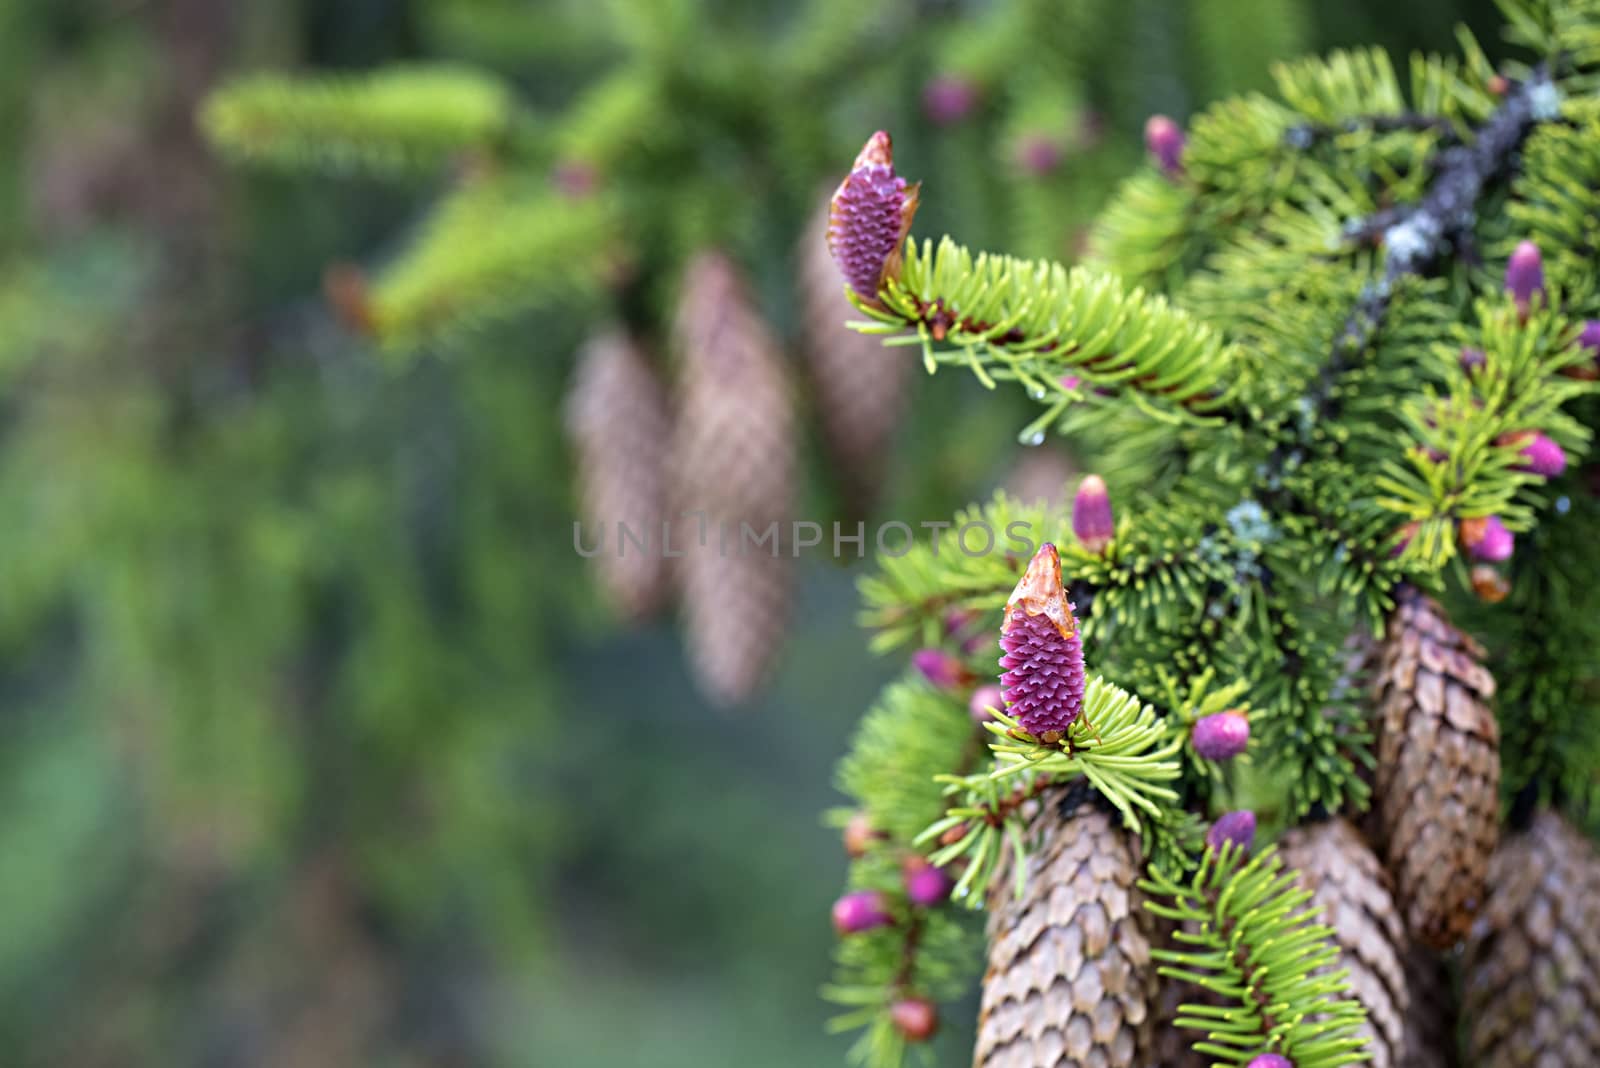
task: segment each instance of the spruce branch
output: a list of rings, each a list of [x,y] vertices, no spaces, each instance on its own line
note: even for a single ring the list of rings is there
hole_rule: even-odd
[[[879,295],[881,306],[857,304],[877,322],[862,329],[891,336],[910,329],[917,335],[892,342],[919,344],[930,372],[943,364],[965,366],[989,389],[1001,380],[1018,382],[1047,410],[1018,436],[1034,444],[1063,416],[1069,404],[1085,398],[1085,388],[1120,390],[1150,416],[1165,419],[1199,419],[1220,402],[1234,357],[1217,334],[1159,298],[1124,288],[1116,279],[1057,264],[986,254],[977,256],[945,237],[939,244],[907,242],[900,277],[888,280]]]
[[[1157,846],[1161,863],[1186,866],[1179,849],[1196,841],[1178,809],[1179,794],[1170,786],[1179,778],[1185,734],[1170,729],[1153,707],[1096,675],[1085,687],[1082,712],[1061,739],[1049,743],[1027,733],[1014,717],[1001,712],[985,728],[995,736],[989,747],[995,758],[992,769],[965,775],[938,775],[952,801],[943,816],[919,833],[916,844],[938,842],[943,846],[929,858],[940,866],[962,861],[967,864],[954,895],[975,909],[988,898],[991,879],[1009,852],[1015,858],[1016,895],[1023,894],[1024,854],[1022,827],[1028,815],[1027,805],[1046,789],[1082,778],[1121,814],[1123,825],[1144,837],[1147,847]],[[1158,836],[1151,828],[1164,824],[1167,833]]]
[[[1178,879],[1154,866],[1141,885],[1154,899],[1145,904],[1153,914],[1178,925],[1173,938],[1184,948],[1152,950],[1163,976],[1196,984],[1225,1001],[1226,1005],[1184,1004],[1175,1025],[1203,1033],[1195,1051],[1239,1064],[1261,1053],[1276,1052],[1288,1057],[1297,1068],[1332,1068],[1368,1059],[1359,1030],[1366,1018],[1361,1005],[1350,997],[1343,971],[1328,971],[1339,956],[1329,927],[1317,922],[1311,892],[1298,887],[1271,847],[1247,860],[1245,852],[1229,841],[1219,850],[1209,849],[1188,879]]]
[[[517,121],[516,103],[508,87],[498,80],[466,68],[418,65],[390,68],[370,74],[296,78],[264,73],[239,79],[209,97],[199,122],[215,144],[239,159],[289,168],[315,167],[339,173],[365,171],[392,174],[437,167],[464,153],[500,151]]]

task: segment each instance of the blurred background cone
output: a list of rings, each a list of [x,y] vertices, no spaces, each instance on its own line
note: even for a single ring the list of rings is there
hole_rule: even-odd
[[[790,537],[795,459],[795,429],[791,395],[779,346],[754,305],[733,263],[716,251],[700,252],[686,269],[675,324],[675,347],[680,363],[678,416],[669,452],[670,495],[673,502],[674,547],[686,554],[677,561],[690,661],[703,691],[721,703],[737,703],[753,694],[768,672],[783,637],[787,612]]]
[[[1467,942],[1463,959],[1463,1010],[1468,1032],[1469,1065],[1479,1068],[1600,1065],[1600,860],[1592,843],[1552,811],[1537,814],[1530,829],[1509,837],[1494,855],[1489,874],[1490,897]]]
[[[669,592],[666,563],[659,544],[666,512],[664,457],[670,432],[665,389],[638,344],[618,328],[595,335],[581,349],[565,410],[576,462],[585,547],[593,546],[598,536],[601,550],[588,560],[609,600],[621,616],[637,622],[661,610]],[[642,549],[621,534],[624,527],[645,544]]]
[[[1333,938],[1341,950],[1336,967],[1347,969],[1350,989],[1367,1011],[1368,1021],[1361,1033],[1368,1036],[1373,1068],[1408,1068],[1420,1062],[1407,1050],[1408,1034],[1408,1017],[1413,1007],[1407,984],[1405,958],[1412,949],[1390,889],[1390,879],[1356,828],[1341,818],[1295,827],[1280,840],[1280,854],[1321,910],[1321,920],[1334,929]]]

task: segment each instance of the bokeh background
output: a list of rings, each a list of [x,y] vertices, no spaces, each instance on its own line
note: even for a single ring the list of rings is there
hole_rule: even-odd
[[[654,342],[665,377],[681,267],[700,248],[725,250],[790,361],[796,382],[797,514],[823,522],[857,513],[823,440],[820,389],[797,356],[810,308],[794,296],[795,261],[823,189],[875,127],[895,131],[901,173],[926,179],[919,231],[1071,260],[1112,181],[1140,162],[1143,118],[1158,111],[1183,119],[1219,95],[1268,87],[1271,60],[1352,43],[1448,49],[1458,20],[1492,45],[1497,20],[1490,3],[1280,0],[584,0],[0,0],[0,347],[0,1047],[3,1064],[29,1066],[805,1066],[841,1063],[846,1040],[824,1033],[830,902],[842,877],[830,775],[854,722],[895,665],[869,655],[852,621],[859,562],[808,554],[793,565],[785,636],[766,687],[726,708],[696,687],[672,615],[624,626],[572,550],[576,459],[563,431],[562,402],[583,340],[617,320]],[[323,288],[330,264],[381,287],[403,269],[438,205],[488,171],[580,212],[603,202],[617,211],[600,266],[570,252],[440,311],[401,343],[333,314]],[[247,74],[355,75],[440,62],[508,88],[518,117],[488,148],[368,166],[325,128],[204,130],[208,103]],[[910,380],[873,517],[936,520],[1001,482],[1049,493],[1066,478],[1066,457],[1016,445],[1022,413],[965,379]],[[970,1033],[953,1019],[934,1055],[961,1065]],[[935,79],[966,87],[959,115],[929,97]]]

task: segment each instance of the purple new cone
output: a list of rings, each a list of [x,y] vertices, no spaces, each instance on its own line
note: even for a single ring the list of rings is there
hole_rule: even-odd
[[[898,272],[900,250],[917,206],[919,188],[894,174],[890,135],[880,130],[870,138],[831,200],[827,244],[849,287],[862,299],[875,302],[883,279]]]
[[[1023,730],[1049,744],[1058,741],[1082,712],[1085,681],[1081,640],[1062,581],[1059,555],[1054,545],[1047,542],[1038,550],[1008,602],[1002,627],[1001,685],[1011,714]]]

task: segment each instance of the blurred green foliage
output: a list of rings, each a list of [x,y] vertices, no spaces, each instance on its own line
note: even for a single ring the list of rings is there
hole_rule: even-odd
[[[329,260],[390,263],[451,177],[426,170],[398,184],[232,171],[202,143],[196,118],[205,95],[239,71],[352,69],[439,60],[503,77],[533,113],[557,117],[628,54],[741,90],[774,58],[800,74],[829,69],[865,18],[889,20],[876,52],[851,56],[835,110],[751,92],[750,113],[681,112],[695,155],[653,159],[670,194],[628,209],[686,242],[719,235],[746,253],[773,319],[787,331],[787,252],[818,187],[874,125],[895,129],[907,173],[940,175],[940,228],[1032,253],[1086,219],[1137,150],[1142,115],[1262,83],[1265,59],[1351,30],[1401,45],[1442,38],[1454,5],[1258,3],[1090,2],[1065,5],[1059,41],[985,59],[973,51],[965,22],[1047,4],[813,2],[784,56],[762,50],[792,5],[362,0],[271,5],[222,0],[0,0],[0,151],[23,164],[0,173],[0,851],[0,1045],[17,1065],[809,1065],[838,1059],[813,993],[826,972],[825,909],[844,863],[812,814],[830,802],[827,766],[886,669],[863,654],[844,570],[810,563],[788,665],[764,704],[731,723],[705,710],[689,690],[667,629],[615,636],[569,551],[570,491],[556,417],[568,362],[594,311],[556,292],[395,368],[334,326],[314,294]],[[1016,422],[952,379],[920,386],[894,501],[900,514],[939,516],[995,478]],[[1060,91],[1038,116],[1011,104],[942,130],[918,114],[926,72],[984,60],[1000,100],[1038,80]],[[994,172],[1021,124],[1064,121],[1063,106],[1103,115],[1104,150],[1068,160],[1043,189]],[[716,214],[720,184],[745,182],[768,129],[809,147],[745,213]],[[565,150],[628,116],[638,100],[623,83],[596,97]],[[672,275],[660,270],[641,314],[659,319]],[[962,1034],[941,1046],[952,1065],[965,1059]]]

